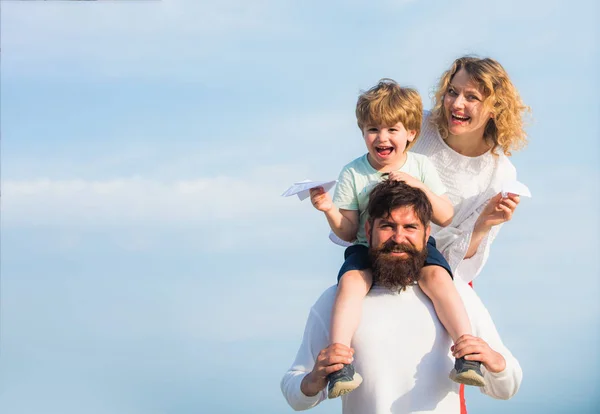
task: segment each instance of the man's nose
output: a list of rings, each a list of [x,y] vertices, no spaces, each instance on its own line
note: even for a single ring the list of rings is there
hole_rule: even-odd
[[[402,230],[398,230],[394,232],[393,237],[394,242],[398,244],[402,244],[402,243],[406,242],[406,235],[404,231]]]

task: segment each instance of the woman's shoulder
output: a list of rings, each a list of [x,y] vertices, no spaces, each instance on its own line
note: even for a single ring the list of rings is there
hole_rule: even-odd
[[[421,134],[426,133],[426,134],[437,133],[437,129],[433,121],[433,117],[431,111],[429,110],[423,110],[423,115],[421,127]]]
[[[516,179],[517,172],[516,168],[509,158],[504,154],[500,152],[497,156],[497,173],[502,176],[506,178]]]
[[[420,133],[410,151],[427,155],[431,155],[431,152],[435,150],[439,145],[439,133],[436,126],[432,121],[432,117],[430,111],[424,111]]]

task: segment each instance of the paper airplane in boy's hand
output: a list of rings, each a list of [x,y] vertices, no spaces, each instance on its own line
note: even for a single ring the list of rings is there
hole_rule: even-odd
[[[317,181],[305,180],[300,182],[296,182],[283,193],[282,196],[288,197],[296,194],[301,201],[309,197],[309,190],[313,188],[319,187],[323,187],[326,192],[330,190],[337,182],[337,180],[329,181]]]
[[[508,193],[516,194],[520,196],[527,197],[532,197],[531,193],[526,185],[516,180],[512,180],[504,183],[501,190],[502,194],[502,197],[506,198],[508,195]]]

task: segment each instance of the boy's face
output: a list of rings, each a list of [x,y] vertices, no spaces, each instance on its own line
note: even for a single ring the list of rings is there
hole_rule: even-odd
[[[369,161],[376,170],[387,172],[400,168],[405,159],[405,150],[408,143],[413,141],[415,137],[416,131],[407,131],[401,121],[396,124],[388,127],[380,125],[372,125],[368,124],[363,127],[363,135],[368,151],[369,157]]]

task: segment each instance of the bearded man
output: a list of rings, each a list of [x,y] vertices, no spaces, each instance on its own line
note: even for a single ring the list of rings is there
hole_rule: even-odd
[[[518,391],[522,378],[522,371],[518,362],[503,344],[489,314],[473,290],[467,285],[457,281],[457,288],[466,307],[475,336],[465,335],[459,338],[453,347],[451,339],[438,319],[432,304],[416,283],[427,254],[426,247],[430,231],[431,205],[423,192],[400,181],[387,180],[377,185],[371,193],[367,213],[366,233],[369,237],[370,253],[373,275],[373,287],[364,301],[360,326],[353,338],[352,348],[339,344],[328,345],[331,311],[335,295],[335,286],[326,290],[311,309],[302,341],[294,362],[281,381],[281,389],[289,405],[297,411],[314,407],[327,397],[327,375],[342,369],[352,362],[363,377],[363,384],[352,392],[342,397],[342,410],[344,414],[460,413],[459,385],[448,378],[447,374],[453,366],[454,358],[465,357],[466,363],[480,361],[486,384],[480,391],[496,399],[509,399]]]

